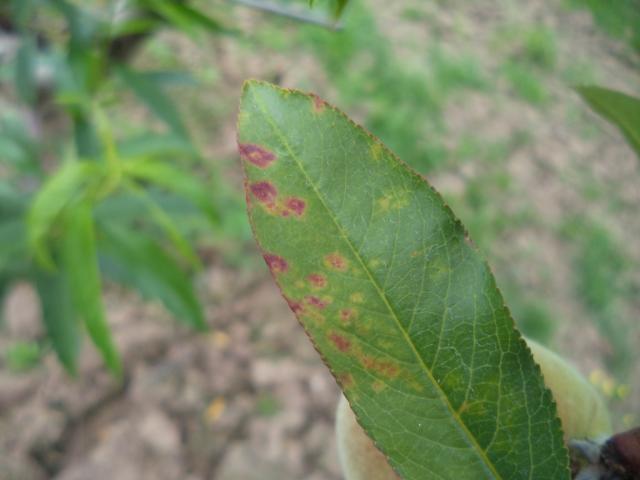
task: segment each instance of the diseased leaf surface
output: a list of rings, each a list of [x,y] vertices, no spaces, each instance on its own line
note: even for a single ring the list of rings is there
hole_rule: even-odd
[[[244,87],[239,120],[239,149],[245,168],[248,207],[254,230],[267,262],[286,299],[342,387],[360,422],[404,479],[569,479],[568,461],[554,404],[529,351],[514,324],[486,264],[466,240],[464,229],[440,197],[422,178],[394,157],[388,149],[338,111],[315,96],[250,81]]]

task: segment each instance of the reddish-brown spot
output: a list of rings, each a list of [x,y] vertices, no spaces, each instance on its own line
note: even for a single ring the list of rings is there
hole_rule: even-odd
[[[309,295],[305,297],[305,298],[308,304],[313,306],[319,309],[324,309],[328,304],[328,302],[323,300],[316,296],[312,295]]]
[[[394,377],[398,375],[399,371],[398,366],[392,362],[387,360],[382,360],[374,358],[369,356],[362,357],[362,362],[365,368],[372,371],[388,377]]]
[[[340,311],[340,319],[344,322],[349,322],[354,316],[354,311],[350,308],[345,308]]]
[[[294,314],[299,315],[303,313],[304,309],[304,307],[302,303],[298,301],[289,298],[285,296],[285,300],[286,300],[290,308],[294,313]]]
[[[338,333],[333,332],[329,335],[329,339],[333,342],[337,349],[341,351],[341,352],[345,352],[349,350],[351,346],[351,342],[347,339]]]
[[[308,275],[307,279],[311,285],[313,287],[318,288],[322,288],[326,287],[327,283],[327,280],[325,276],[321,274],[315,273],[311,273],[313,274]]]
[[[261,168],[266,168],[276,159],[275,155],[271,152],[255,144],[239,144],[238,146],[241,157],[246,160]]]
[[[273,254],[264,254],[264,258],[268,266],[273,273],[282,273],[288,271],[288,265],[287,261],[283,258],[277,255]]]
[[[324,257],[325,264],[331,268],[338,270],[343,271],[347,269],[347,262],[345,258],[339,254],[334,252]]]
[[[273,206],[277,197],[277,191],[275,187],[270,182],[266,181],[261,181],[251,184],[249,187],[253,195],[262,203],[268,206]]]
[[[312,95],[313,101],[313,105],[314,111],[318,113],[322,111],[323,111],[326,106],[326,102],[323,100],[318,96],[314,94]]]
[[[306,203],[303,199],[296,197],[290,197],[285,200],[285,205],[286,209],[284,210],[283,215],[285,211],[288,216],[289,211],[293,212],[296,216],[302,216],[304,212],[306,207]]]

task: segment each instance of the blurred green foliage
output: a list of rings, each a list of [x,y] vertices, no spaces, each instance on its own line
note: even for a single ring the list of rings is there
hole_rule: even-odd
[[[174,29],[195,40],[204,34],[226,35],[235,31],[224,22],[182,0],[143,0],[92,2],[65,0],[14,0],[0,4],[0,27],[15,40],[14,52],[0,61],[0,82],[13,87],[14,101],[2,108],[0,124],[0,301],[16,280],[29,280],[38,292],[48,339],[69,373],[75,373],[83,335],[86,331],[114,375],[123,369],[106,320],[101,294],[104,277],[134,289],[147,298],[161,302],[178,319],[196,329],[205,329],[204,315],[190,277],[201,265],[190,235],[190,225],[196,224],[213,230],[222,223],[220,208],[207,182],[194,171],[201,157],[175,102],[180,100],[167,91],[174,84],[198,85],[186,71],[138,69],[129,65],[140,45],[161,29]],[[129,100],[127,93],[158,120],[134,129],[124,129],[112,121],[109,110]],[[36,356],[32,347],[16,344],[8,354],[8,363],[20,370]],[[327,0],[336,18],[348,3],[343,0]]]
[[[35,285],[42,305],[43,320],[52,345],[68,372],[74,373],[84,331],[89,335],[113,374],[121,373],[120,359],[105,318],[101,295],[103,276],[138,290],[148,298],[160,301],[179,319],[196,328],[206,327],[203,315],[188,274],[198,268],[199,260],[181,225],[181,217],[196,213],[212,225],[219,221],[219,213],[204,183],[190,171],[188,161],[198,155],[178,110],[165,90],[166,79],[185,73],[134,70],[126,64],[141,42],[160,28],[171,27],[192,35],[201,30],[218,34],[226,30],[220,22],[185,3],[166,0],[148,0],[81,4],[64,0],[15,0],[0,9],[3,25],[19,39],[14,57],[2,64],[2,80],[13,83],[17,107],[3,110],[0,143],[2,162],[0,234],[0,293],[5,293],[16,279],[27,279]],[[117,135],[106,110],[119,101],[122,89],[127,88],[165,127],[147,129],[132,135]],[[16,347],[10,357],[27,358],[30,350]],[[166,205],[178,200],[182,208],[169,210]]]
[[[573,261],[576,274],[574,287],[587,308],[590,317],[601,333],[611,343],[612,351],[609,357],[610,368],[619,375],[624,375],[628,370],[634,357],[632,344],[628,334],[628,326],[620,314],[619,299],[629,292],[629,286],[625,279],[625,274],[629,267],[623,246],[617,241],[605,227],[585,218],[577,217],[569,219],[563,227],[563,232],[571,242],[575,249]]]

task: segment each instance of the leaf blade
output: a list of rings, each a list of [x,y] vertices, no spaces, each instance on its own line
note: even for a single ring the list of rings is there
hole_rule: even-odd
[[[105,274],[118,282],[137,289],[144,297],[161,301],[169,311],[175,315],[177,319],[198,330],[206,330],[206,325],[203,313],[191,284],[177,264],[151,239],[106,222],[102,226],[99,247]]]
[[[111,332],[106,320],[104,308],[102,301],[102,291],[97,259],[93,221],[91,207],[86,201],[73,207],[66,215],[66,224],[61,242],[62,262],[63,271],[67,277],[71,295],[75,310],[83,320],[90,337],[100,353],[105,363],[114,375],[119,376],[123,373],[120,357],[112,339]]]
[[[42,320],[53,348],[62,364],[70,375],[75,376],[77,372],[77,360],[80,352],[81,342],[81,325],[77,322],[66,279],[62,274],[37,271],[34,275],[34,282],[40,301],[42,313]]]
[[[239,120],[239,148],[244,161],[250,218],[267,263],[286,298],[340,384],[362,424],[404,478],[568,478],[567,457],[550,393],[546,390],[539,371],[503,303],[488,267],[467,243],[464,229],[436,192],[369,134],[317,97],[249,81],[243,92]],[[502,405],[502,398],[514,396],[520,401]],[[545,448],[531,446],[544,438]]]
[[[120,65],[117,69],[118,74],[125,84],[138,98],[142,102],[177,135],[183,138],[188,138],[187,130],[177,108],[167,95],[165,95],[161,87],[152,79],[139,72]]]
[[[580,86],[575,89],[593,110],[618,127],[638,156],[640,157],[640,99],[631,96],[617,91],[596,86]]]

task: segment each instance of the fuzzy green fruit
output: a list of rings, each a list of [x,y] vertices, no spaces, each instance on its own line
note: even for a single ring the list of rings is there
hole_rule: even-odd
[[[603,400],[595,389],[577,370],[556,354],[532,340],[526,339],[536,361],[540,366],[547,386],[552,392],[557,405],[558,414],[562,423],[565,441],[572,439],[596,439],[609,436],[611,432],[611,423],[609,414]],[[397,480],[401,478],[393,471],[386,458],[377,448],[358,423],[345,397],[341,397],[336,413],[336,426],[339,457],[346,480]]]

